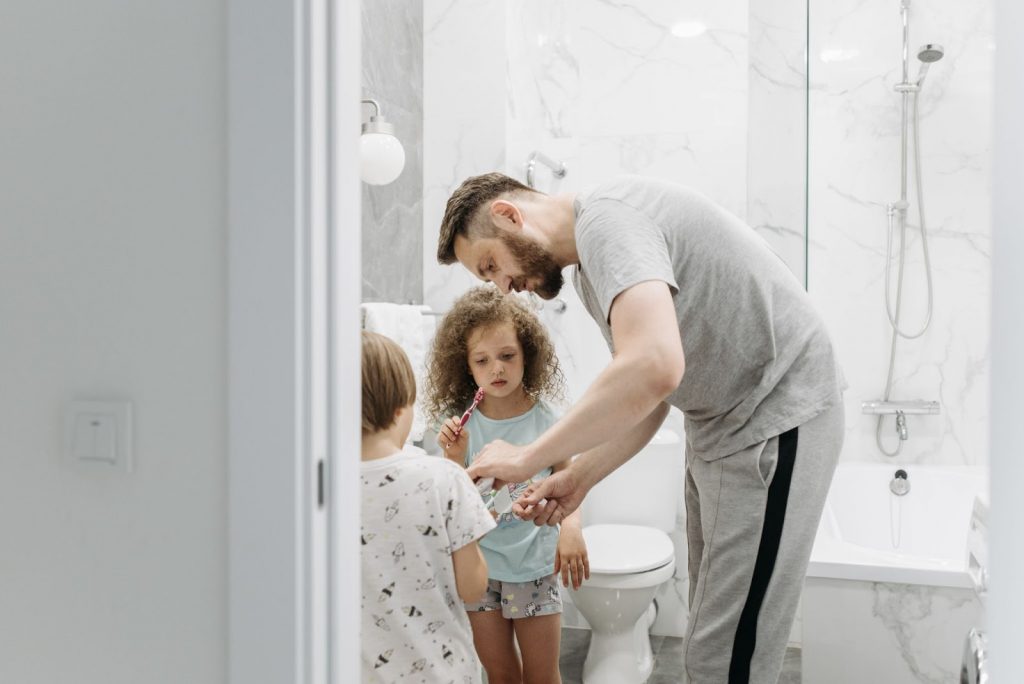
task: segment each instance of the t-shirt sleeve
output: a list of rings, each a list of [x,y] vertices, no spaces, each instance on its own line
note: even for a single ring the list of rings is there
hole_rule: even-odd
[[[495,527],[496,523],[485,506],[481,496],[465,471],[450,462],[445,462],[447,474],[447,495],[444,500],[445,508],[445,522],[452,552],[481,537]]]
[[[679,291],[674,275],[671,258],[664,234],[647,216],[625,203],[615,199],[597,199],[588,204],[580,216],[576,234],[578,251],[582,268],[592,287],[604,320],[608,323],[612,302],[619,294],[633,286],[646,281],[659,280],[668,284],[674,296]]]

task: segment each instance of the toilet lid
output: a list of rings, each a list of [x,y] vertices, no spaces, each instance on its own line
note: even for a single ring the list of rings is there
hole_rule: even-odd
[[[667,564],[674,557],[674,547],[668,535],[656,528],[631,525],[600,524],[584,527],[583,533],[587,548],[591,572],[607,574],[630,574],[652,570]]]

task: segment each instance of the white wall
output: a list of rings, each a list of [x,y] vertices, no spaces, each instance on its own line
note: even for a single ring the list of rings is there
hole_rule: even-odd
[[[994,682],[1024,682],[1024,660],[1020,652],[1021,636],[1024,630],[1024,547],[1020,542],[1020,526],[1024,516],[1024,499],[1019,492],[1024,478],[1024,461],[1021,457],[1020,422],[1024,409],[1021,388],[1024,383],[1024,359],[1020,353],[1024,343],[1024,309],[1020,300],[1024,289],[1024,270],[1020,267],[1024,254],[1024,208],[1020,200],[1024,135],[1020,123],[1024,115],[1024,80],[1020,77],[1024,64],[1024,46],[1019,37],[1019,28],[1024,18],[1024,6],[1017,0],[995,0],[997,52],[995,56],[994,181],[992,352],[992,458],[991,592],[988,601],[992,662],[991,677]]]
[[[226,681],[225,232],[225,152],[224,3],[181,0],[152,2],[9,0],[0,18],[0,359],[0,682],[209,683]],[[61,462],[61,411],[67,400],[116,397],[134,401],[136,470],[131,474],[74,472]]]

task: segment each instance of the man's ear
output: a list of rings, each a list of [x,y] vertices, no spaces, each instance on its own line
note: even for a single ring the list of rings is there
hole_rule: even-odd
[[[523,227],[523,217],[518,207],[514,204],[506,200],[500,199],[493,201],[490,206],[490,218],[496,226],[502,229],[512,231],[521,231]]]

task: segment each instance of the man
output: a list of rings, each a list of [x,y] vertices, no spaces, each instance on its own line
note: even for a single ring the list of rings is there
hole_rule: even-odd
[[[512,445],[499,441],[487,445],[470,468],[470,476],[520,482],[550,464],[579,454],[571,467],[535,485],[518,503],[517,511],[541,524],[556,524],[577,507],[592,486],[642,448],[659,428],[671,404],[682,410],[686,420],[686,500],[689,559],[689,621],[684,646],[685,670],[690,682],[777,682],[822,507],[843,440],[842,382],[824,326],[799,283],[757,235],[741,221],[696,192],[659,181],[629,177],[606,183],[587,196],[547,196],[495,172],[467,179],[449,198],[439,238],[438,261],[447,265],[458,261],[480,278],[508,291],[532,291],[549,300],[561,290],[563,268],[572,265],[574,286],[612,349],[613,359],[578,402],[561,420],[530,445]]]

